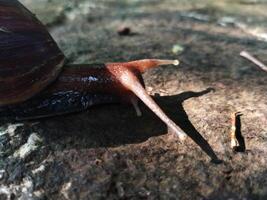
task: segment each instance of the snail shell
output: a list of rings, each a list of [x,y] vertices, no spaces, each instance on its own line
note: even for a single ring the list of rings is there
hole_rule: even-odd
[[[0,106],[8,105],[18,103],[26,100],[38,93],[57,78],[64,64],[65,57],[53,39],[48,32],[45,26],[27,9],[17,0],[0,0]]]

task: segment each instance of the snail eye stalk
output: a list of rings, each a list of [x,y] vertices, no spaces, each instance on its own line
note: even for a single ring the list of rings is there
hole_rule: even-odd
[[[147,69],[163,65],[167,65],[174,64],[176,65],[180,63],[176,60],[166,60],[150,59],[146,59],[144,60],[140,60],[124,63],[112,63],[108,64],[108,68],[110,71],[124,87],[131,91],[139,98],[169,127],[177,134],[180,139],[180,140],[184,140],[186,138],[186,134],[172,121],[156,103],[146,91],[145,89],[140,82],[140,81],[136,75],[132,70],[133,68],[139,70],[139,72],[142,72]]]

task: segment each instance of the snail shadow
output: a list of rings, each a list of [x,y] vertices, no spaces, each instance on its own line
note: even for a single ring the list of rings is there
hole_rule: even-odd
[[[94,107],[86,112],[52,118],[43,120],[33,128],[42,133],[47,143],[47,144],[54,148],[62,147],[64,149],[82,149],[108,147],[114,147],[127,144],[141,143],[152,137],[163,135],[167,133],[166,125],[149,110],[143,105],[140,106],[143,113],[143,117],[137,117],[133,108],[128,105],[104,105]],[[199,97],[215,90],[209,87],[208,89],[200,92],[187,91],[173,96],[155,96],[154,99],[166,113],[172,119],[181,127],[188,136],[192,138],[211,159],[216,162],[218,159],[214,152],[206,140],[204,139],[191,122],[187,114],[182,105],[184,101],[194,97]]]
[[[194,97],[198,97],[202,96],[211,92],[215,92],[215,88],[207,88],[207,89],[199,92],[187,91],[175,96],[169,96],[165,97],[161,100],[157,101],[160,102],[162,101],[162,107],[165,108],[165,111],[177,124],[206,154],[210,157],[212,162],[218,164],[222,162],[216,155],[212,148],[209,144],[202,136],[199,132],[191,122],[183,106],[183,102],[189,99]]]

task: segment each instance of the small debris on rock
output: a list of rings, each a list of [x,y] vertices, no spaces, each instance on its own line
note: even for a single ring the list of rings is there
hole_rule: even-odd
[[[18,127],[21,127],[25,125],[23,124],[10,124],[6,127],[8,128],[0,127],[0,136],[3,135],[7,134],[11,137],[15,135],[15,131],[16,131]]]
[[[32,170],[32,173],[35,174],[40,173],[38,172],[43,172],[45,170],[45,166],[43,165],[42,165],[36,169]]]
[[[194,19],[195,20],[207,22],[210,21],[210,16],[208,15],[203,14],[195,12],[184,12],[180,14],[182,15],[181,16]]]
[[[231,148],[232,148],[234,152],[245,152],[245,150],[246,150],[244,137],[242,136],[241,129],[241,119],[242,113],[238,112],[234,112],[232,115],[231,120],[232,120],[232,124],[230,136],[231,140]]]
[[[0,170],[0,180],[3,179],[5,172],[5,170]]]
[[[66,199],[70,199],[69,194],[68,192],[72,185],[72,184],[73,183],[69,182],[65,184],[64,184],[62,188],[61,193]]]
[[[238,23],[237,21],[234,17],[228,16],[223,16],[225,17],[221,17],[218,21],[218,24],[221,26],[227,27],[225,26],[230,26],[234,27],[238,25],[239,21]]]
[[[18,150],[14,153],[14,157],[18,157],[22,159],[24,159],[37,149],[42,141],[42,139],[36,134],[38,133],[32,133],[25,144],[18,149],[20,150]]]
[[[182,53],[184,51],[184,47],[178,44],[174,44],[176,45],[173,45],[172,49],[172,53],[177,55]]]
[[[120,36],[129,36],[131,33],[131,29],[128,27],[122,27],[117,30],[119,31],[117,31]]]

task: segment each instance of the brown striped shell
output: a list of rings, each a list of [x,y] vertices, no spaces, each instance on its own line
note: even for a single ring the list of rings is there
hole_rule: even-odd
[[[0,106],[2,106],[17,103],[27,100],[42,90],[49,84],[56,79],[63,66],[65,58],[55,42],[48,32],[45,26],[28,10],[17,0],[0,0]]]

